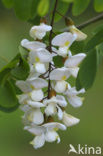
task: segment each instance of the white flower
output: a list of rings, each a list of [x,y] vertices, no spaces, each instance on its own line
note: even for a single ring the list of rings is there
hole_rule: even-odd
[[[68,71],[70,71],[72,76],[77,77],[77,76],[79,69],[78,65],[81,63],[86,56],[86,54],[82,53],[77,54],[73,56],[72,56],[70,52],[68,53],[70,54],[67,60],[65,61],[64,66],[70,70]]]
[[[46,32],[50,31],[52,28],[52,27],[43,23],[42,23],[38,26],[33,26],[30,31],[30,35],[33,39],[34,37],[34,40],[39,39],[41,40],[46,34]]]
[[[34,69],[35,67],[36,72],[41,73],[42,74],[46,72],[47,68],[46,69],[46,64],[52,61],[52,56],[48,50],[41,48],[43,49],[38,50],[34,52],[32,50],[29,54],[29,57],[28,58],[29,64],[33,64]]]
[[[51,122],[53,123],[47,123],[40,126],[33,125],[31,126],[27,126],[23,129],[27,130],[34,135],[36,135],[36,136],[32,142],[31,143],[35,149],[42,147],[45,143],[45,141],[49,142],[53,142],[57,140],[57,144],[58,143],[60,142],[60,138],[57,132],[55,132],[59,129],[64,130],[66,130],[66,126],[62,124],[55,122]]]
[[[68,89],[64,94],[66,95],[69,102],[73,107],[80,107],[82,105],[84,97],[83,99],[83,97],[79,97],[76,95],[83,93],[85,93],[85,89],[82,89],[79,91],[76,90],[76,87],[71,88],[71,87],[68,83]]]
[[[87,35],[78,29],[73,25],[72,25],[70,26],[69,27],[69,31],[72,33],[77,35],[77,39],[75,40],[80,41],[85,40],[87,37]]]
[[[63,119],[62,120],[64,124],[68,127],[74,126],[75,125],[79,123],[80,121],[80,119],[74,117],[69,114],[67,114],[64,110],[63,115]]]
[[[20,88],[22,92],[26,93],[30,92],[35,89],[40,89],[48,86],[48,85],[47,81],[41,78],[37,78],[33,77],[35,78],[29,78],[25,81],[21,80],[16,81],[16,86],[17,84],[18,88]]]
[[[64,57],[66,57],[68,53],[68,50],[72,43],[76,40],[77,37],[78,36],[69,32],[65,32],[61,34],[60,34],[53,38],[52,43],[52,45],[57,46],[59,46],[58,53],[58,55],[60,55]]]
[[[46,44],[43,43],[38,41],[30,41],[26,39],[23,39],[21,42],[21,44],[22,46],[30,51],[36,52],[34,51],[44,48],[46,48]]]
[[[59,93],[62,93],[66,90],[67,86],[67,82],[64,80],[67,80],[71,74],[69,70],[70,69],[68,69],[64,67],[60,68],[58,68],[53,70],[50,74],[50,80],[55,80],[56,82],[55,86],[54,87],[55,91]]]
[[[56,95],[56,97],[54,96],[50,99],[48,99],[44,100],[43,104],[46,105],[45,112],[45,113],[47,116],[51,116],[57,114],[60,121],[62,119],[63,115],[63,113],[61,107],[66,107],[67,105],[67,103],[64,97],[60,95]]]
[[[26,123],[31,122],[29,123],[39,125],[42,124],[44,122],[44,118],[43,114],[40,109],[41,108],[29,108],[25,113],[23,117],[24,123]]]
[[[41,88],[47,87],[48,84],[47,81],[40,78],[35,78],[33,79],[28,79],[25,81],[21,80],[16,82],[16,85],[20,88],[23,93],[25,93],[22,98],[24,97],[25,101],[23,100],[21,99],[19,100],[21,104],[23,101],[25,102],[23,103],[26,103],[28,98],[29,98],[34,101],[41,101],[43,99],[44,95],[43,90],[42,92]],[[25,98],[24,96],[25,95]]]

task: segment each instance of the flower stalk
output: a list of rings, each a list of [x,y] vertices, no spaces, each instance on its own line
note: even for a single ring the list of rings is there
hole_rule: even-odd
[[[55,16],[57,6],[58,2],[58,0],[55,1],[55,6],[53,12],[51,22],[51,24],[50,24],[52,28],[50,32],[49,39],[49,48],[48,48],[50,53],[52,53],[52,43],[51,45],[52,39],[53,29]],[[50,98],[50,94],[51,82],[49,77],[48,86],[48,100]],[[51,63],[49,63],[49,75],[50,77],[51,67]]]

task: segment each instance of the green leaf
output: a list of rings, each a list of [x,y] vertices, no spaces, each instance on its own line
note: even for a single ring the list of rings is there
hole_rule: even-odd
[[[48,12],[49,8],[49,0],[40,0],[39,4],[38,5],[37,11],[38,15],[42,16],[41,17],[45,16]]]
[[[80,67],[80,69],[76,80],[76,84],[77,90],[80,90],[81,88],[85,88],[86,90],[90,88],[92,86],[95,79],[97,68],[98,61],[97,58],[97,53],[96,49],[93,49],[93,50],[89,52],[87,56],[82,63]]]
[[[20,45],[19,47],[19,51],[21,55],[22,58],[27,59],[27,58],[29,51],[25,48]]]
[[[0,72],[0,85],[4,85],[5,81],[9,76],[10,74],[10,70],[11,72],[12,68],[14,68],[19,61],[20,57],[19,58],[19,53],[12,61],[5,66],[3,68]]]
[[[57,11],[61,13],[63,15],[65,15],[67,12],[69,8],[69,4],[65,3],[61,1],[60,0],[57,7]],[[55,22],[57,22],[63,17],[61,16],[60,16],[57,12],[55,15]]]
[[[18,100],[17,100],[15,91],[12,85],[9,81],[6,81],[5,85],[4,86],[0,86],[0,110],[4,111],[5,112],[11,112],[18,108],[19,104],[18,105]]]
[[[26,80],[27,76],[28,77],[30,70],[29,65],[25,59],[23,58],[21,58],[19,63],[15,68],[11,70],[11,75],[17,79],[22,80]]]
[[[101,30],[96,34],[94,35],[90,41],[89,40],[85,47],[85,51],[87,52],[91,50],[98,45],[103,42],[103,29]]]
[[[74,2],[74,0],[61,0],[61,1],[69,3]]]
[[[53,59],[55,66],[59,68],[64,66],[63,61],[63,57],[61,56],[56,56],[54,57],[53,58]]]
[[[103,55],[103,43],[102,43],[100,44],[99,44],[97,48],[98,52],[102,57]]]
[[[6,8],[12,8],[14,4],[14,0],[2,0],[3,3]]]
[[[31,11],[32,5],[33,0],[25,0],[27,1],[23,0],[15,0],[14,6],[15,12],[18,18],[20,18],[22,20],[26,20],[30,19],[31,15]]]
[[[76,41],[75,41],[70,48],[70,49],[72,52],[72,53],[76,54],[82,52],[83,52],[85,43],[83,42],[85,41],[78,41],[80,42]]]
[[[75,0],[73,4],[72,11],[73,15],[76,16],[77,16],[83,13],[87,8],[90,2],[90,0]]]
[[[39,25],[40,23],[40,16],[37,15],[37,16],[32,19],[29,19],[28,22],[34,25]]]
[[[102,12],[103,10],[103,0],[94,0],[94,9],[98,12]]]
[[[22,91],[18,88],[16,84],[16,80],[15,80],[11,78],[12,79],[9,79],[10,84],[11,83],[15,90],[16,94],[17,95],[22,94]]]
[[[39,3],[39,1],[37,0],[33,0],[31,10],[31,18],[32,20],[35,16],[36,18],[37,12],[37,7]]]

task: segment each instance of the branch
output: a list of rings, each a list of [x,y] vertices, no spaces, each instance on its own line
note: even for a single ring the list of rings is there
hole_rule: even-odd
[[[76,26],[78,29],[82,29],[90,24],[91,24],[103,19],[103,13],[101,14],[100,14],[97,16],[92,18],[85,22],[81,24]],[[71,20],[72,19],[68,17],[63,15],[59,12],[56,10],[56,14],[57,13],[65,19],[70,20],[70,22],[74,22]],[[62,30],[67,31],[68,31],[68,28],[66,28]],[[73,23],[73,25],[74,25],[74,24]]]
[[[52,43],[51,45],[53,31],[54,21],[56,10],[58,2],[58,0],[55,1],[55,6],[53,12],[51,23],[52,24],[50,24],[52,28],[50,32],[49,39],[49,50],[51,54],[52,52]],[[48,88],[48,98],[50,98],[50,94],[51,82],[49,77]],[[49,74],[50,76],[51,68],[51,63],[49,63]]]
[[[91,19],[77,26],[76,27],[80,29],[82,29],[90,24],[91,24],[103,19],[103,13],[99,15],[95,17],[94,17]]]

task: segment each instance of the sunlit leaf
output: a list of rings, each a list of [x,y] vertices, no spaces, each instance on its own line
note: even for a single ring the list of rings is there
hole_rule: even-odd
[[[39,16],[40,15],[42,17],[46,15],[48,13],[49,7],[49,0],[40,0],[40,2],[39,2],[37,10]]]
[[[97,12],[102,12],[103,10],[103,0],[94,0],[94,7]]]

